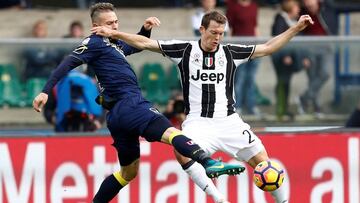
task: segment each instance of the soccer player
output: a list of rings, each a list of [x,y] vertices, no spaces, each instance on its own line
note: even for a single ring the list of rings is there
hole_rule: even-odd
[[[91,28],[93,33],[115,39],[120,39],[133,46],[140,49],[145,49],[161,53],[177,64],[180,72],[187,117],[182,126],[184,132],[199,144],[207,153],[212,154],[217,151],[225,152],[235,159],[246,162],[253,168],[262,161],[270,159],[260,139],[251,131],[250,126],[246,123],[235,113],[234,104],[234,75],[236,67],[240,64],[255,58],[271,54],[283,47],[293,37],[314,22],[308,15],[301,16],[297,23],[281,34],[263,44],[246,46],[233,44],[223,45],[221,43],[227,18],[217,11],[211,11],[204,15],[200,29],[201,37],[199,41],[158,41],[140,36],[109,29],[103,26]],[[206,177],[201,175],[203,170],[199,165],[191,160],[178,155],[178,159],[184,168],[195,182],[199,186],[214,198],[218,202],[224,200],[211,181]],[[283,189],[277,189],[273,194],[277,202],[287,202]]]
[[[141,51],[121,41],[111,39],[97,35],[91,35],[85,39],[76,49],[59,64],[50,77],[42,92],[34,98],[33,107],[36,111],[40,112],[42,107],[47,101],[49,93],[56,83],[61,79],[72,69],[86,62],[89,67],[93,68],[103,91],[98,101],[110,111],[106,117],[109,130],[114,141],[114,145],[117,150],[121,168],[121,170],[107,177],[103,182],[93,200],[94,203],[104,203],[108,202],[116,196],[120,189],[129,183],[137,174],[139,166],[140,149],[139,148],[139,134],[149,141],[157,141],[173,145],[176,150],[186,157],[188,157],[200,163],[206,169],[206,174],[210,177],[216,177],[223,174],[228,174],[233,175],[241,173],[245,168],[239,165],[226,164],[212,159],[196,144],[190,139],[183,135],[181,131],[171,126],[170,122],[152,106],[152,104],[143,98],[134,72],[131,68],[125,57],[125,56]],[[118,30],[118,20],[112,4],[108,3],[98,3],[91,7],[90,12],[93,27],[102,26],[110,30]],[[154,17],[149,17],[146,21],[138,34],[149,37],[151,28],[158,25],[158,19]]]

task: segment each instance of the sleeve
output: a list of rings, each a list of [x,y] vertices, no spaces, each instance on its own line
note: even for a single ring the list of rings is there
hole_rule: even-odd
[[[230,53],[235,64],[237,66],[250,60],[251,57],[255,50],[256,45],[242,45],[228,44],[226,47],[229,49]]]
[[[188,47],[190,46],[190,43],[185,41],[175,40],[163,41],[159,40],[158,43],[160,48],[163,55],[166,56],[175,63],[178,64],[179,64],[182,59],[187,48]]]
[[[82,64],[82,61],[78,58],[76,58],[71,55],[64,58],[64,59],[51,74],[45,86],[42,91],[43,92],[47,94],[49,94],[54,86],[58,83],[57,82],[67,75],[68,72],[73,69]]]
[[[70,55],[78,59],[84,63],[88,63],[99,56],[102,52],[104,47],[106,46],[105,42],[103,41],[103,37],[92,35],[92,36],[85,38],[78,47],[74,49],[72,53]]]
[[[51,74],[42,92],[48,94],[57,83],[59,81],[66,76],[69,71],[84,63],[88,63],[96,58],[101,54],[103,49],[106,45],[103,40],[103,38],[98,36],[92,35],[92,36],[85,38],[79,46],[73,50],[73,52],[69,56],[65,57],[62,61],[57,67]]]
[[[144,36],[148,38],[152,37],[151,36],[151,28],[150,30],[146,30],[144,26],[142,26],[140,30],[137,34],[140,35]]]
[[[122,50],[125,56],[131,55],[132,54],[140,52],[141,50],[131,46],[122,41],[120,41],[122,44]],[[150,30],[146,30],[144,26],[142,26],[140,30],[137,34],[149,38],[151,37],[151,28]]]

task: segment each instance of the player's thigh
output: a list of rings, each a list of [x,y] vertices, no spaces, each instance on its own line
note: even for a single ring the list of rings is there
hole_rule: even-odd
[[[124,132],[115,128],[113,128],[109,127],[110,132],[112,137],[114,141],[112,145],[116,148],[118,157],[120,164],[121,168],[123,166],[127,166],[131,164],[135,161],[140,158],[140,150],[139,135],[138,135],[134,132]]]
[[[107,122],[108,128],[114,130],[119,131],[125,133],[129,133],[143,136],[146,140],[151,141],[160,141],[162,134],[171,124],[156,108],[152,107],[152,104],[148,102],[139,100],[135,98],[136,99],[124,99],[116,103],[116,104],[107,116]]]
[[[236,152],[235,158],[240,161],[244,161],[249,162],[253,157],[255,161],[259,159],[257,158],[262,158],[264,154],[263,152],[266,152],[263,144],[259,138],[250,130],[246,130],[244,134],[240,136],[243,136],[242,139],[243,140],[238,143],[238,148]]]
[[[126,166],[132,165],[136,160],[140,158],[140,148],[139,144],[131,143],[132,144],[127,143],[127,144],[116,145],[118,146],[116,148],[118,152],[118,157],[120,164],[121,167]]]
[[[150,121],[148,125],[143,132],[142,135],[146,140],[150,142],[159,141],[169,144],[170,144],[169,137],[174,133],[181,134],[181,131],[173,127],[169,120],[164,116],[162,115],[154,115],[153,119]]]
[[[219,143],[221,143],[221,151],[225,152],[236,159],[240,161],[246,161],[246,162],[259,153],[265,149],[261,141],[256,134],[252,132],[249,125],[241,120],[237,114],[232,114],[234,115],[229,116],[217,124],[213,124],[217,126],[217,138],[219,139]]]
[[[211,155],[217,151],[218,151],[219,147],[216,138],[215,130],[209,121],[209,119],[197,118],[195,119],[188,119],[183,122],[182,127],[182,131],[184,135],[191,139],[195,143],[199,145],[208,155]]]

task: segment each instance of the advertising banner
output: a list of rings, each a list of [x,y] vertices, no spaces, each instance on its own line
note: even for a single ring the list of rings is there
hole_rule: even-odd
[[[0,138],[0,203],[89,203],[105,177],[119,169],[116,150],[111,146],[112,142],[111,136],[102,136],[16,137]],[[279,162],[286,170],[285,184],[287,188],[286,193],[289,197],[291,203],[359,203],[360,181],[360,174],[359,147],[360,133],[327,133],[259,134],[271,158]],[[121,191],[111,203],[210,203],[214,201],[209,197],[191,181],[174,158],[172,147],[159,143],[150,143],[141,141],[141,159],[140,168],[137,178]],[[227,196],[229,201],[233,203],[269,203],[274,202],[270,194],[262,191],[255,186],[252,181],[253,169],[247,166],[247,170],[243,174],[236,176],[222,176],[215,182],[220,191]],[[217,153],[213,157],[221,157],[224,162],[237,162],[223,153]]]

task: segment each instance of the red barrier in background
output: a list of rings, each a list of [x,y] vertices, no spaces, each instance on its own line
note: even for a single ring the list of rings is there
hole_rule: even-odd
[[[44,203],[71,203],[90,202],[94,192],[108,174],[119,168],[115,149],[111,145],[112,141],[110,137],[72,137],[5,138],[0,138],[0,202],[23,203],[27,202]],[[360,133],[325,133],[283,134],[279,133],[261,137],[271,157],[279,161],[287,171],[286,183],[289,187],[290,203],[359,203],[359,147]],[[162,144],[142,142],[141,162],[138,177],[111,202],[128,203],[198,203],[213,202],[210,198],[206,198],[203,192],[192,183],[174,159],[171,147]],[[252,169],[248,168],[243,175],[233,177],[221,176],[217,182],[219,189],[229,197],[229,201],[233,203],[259,203],[274,202],[269,194],[263,192],[256,188],[252,182]],[[220,153],[215,156],[221,156],[224,161],[231,161],[228,156]]]

